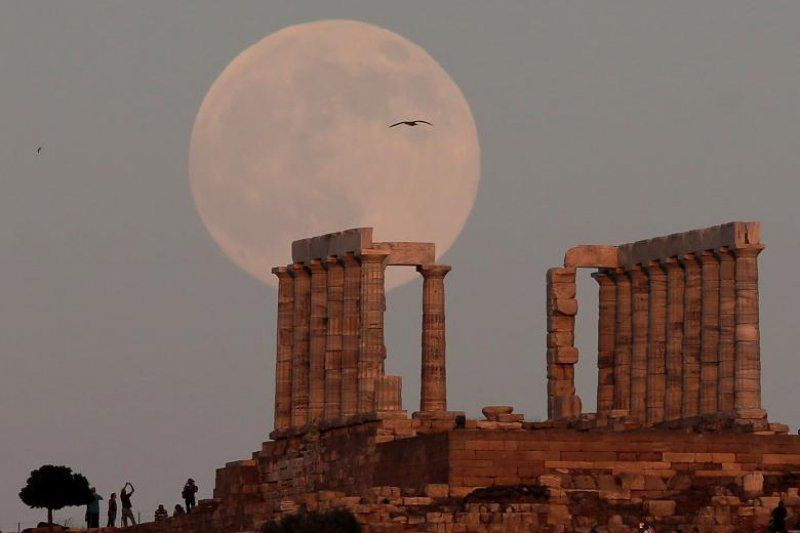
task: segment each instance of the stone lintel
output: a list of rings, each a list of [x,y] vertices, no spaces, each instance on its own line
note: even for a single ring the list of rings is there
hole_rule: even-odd
[[[570,248],[566,253],[564,259],[564,267],[597,268],[615,268],[619,266],[618,247],[610,245],[580,245]]]
[[[716,226],[620,245],[618,247],[620,267],[628,269],[637,264],[646,264],[654,260],[663,260],[670,257],[727,247],[732,250],[748,247],[755,244],[760,244],[760,223],[735,221]]]
[[[355,228],[320,236],[297,240],[292,243],[292,260],[297,263],[301,263],[307,266],[314,260],[325,260],[329,257],[336,257],[343,258],[346,254],[351,253],[357,258],[361,256],[364,251],[377,249],[389,251],[386,265],[398,265],[413,266],[430,264],[435,262],[435,243],[409,242],[373,242],[373,228],[366,228]]]

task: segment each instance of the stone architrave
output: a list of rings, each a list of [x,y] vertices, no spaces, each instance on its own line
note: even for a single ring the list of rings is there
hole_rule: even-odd
[[[385,261],[389,254],[388,251],[377,249],[362,250],[360,258],[361,262],[361,312],[360,335],[360,354],[358,362],[358,413],[370,413],[375,411],[375,394],[376,380],[383,375],[386,352],[384,341],[384,315],[386,307],[384,278],[385,268]]]
[[[695,254],[691,253],[680,257],[684,270],[684,307],[683,350],[683,365],[682,418],[698,416],[699,412],[700,368],[701,333],[701,311],[702,289],[700,268]]]
[[[649,314],[647,360],[647,390],[646,394],[647,424],[653,424],[662,422],[664,418],[666,383],[665,349],[666,343],[667,305],[667,283],[666,274],[659,262],[653,261],[646,268],[649,281]]]
[[[614,410],[630,412],[631,404],[631,366],[632,344],[632,301],[631,280],[627,272],[620,267],[611,271],[616,288],[615,344],[614,355]]]
[[[278,278],[278,299],[276,349],[276,377],[274,423],[275,429],[279,431],[286,430],[291,427],[292,400],[292,357],[293,331],[292,327],[293,317],[293,280],[287,267],[274,267],[271,272]]]
[[[700,393],[699,406],[700,414],[712,414],[717,412],[719,352],[719,289],[720,285],[719,272],[719,263],[712,251],[707,251],[698,254],[701,265],[702,298],[701,309],[701,320]]]
[[[663,262],[667,275],[667,306],[665,360],[666,381],[665,404],[665,420],[671,420],[680,419],[682,411],[682,390],[683,386],[682,375],[683,368],[682,359],[683,331],[684,287],[684,271],[677,258],[670,258]]]
[[[735,284],[736,296],[735,319],[735,407],[738,418],[748,419],[755,418],[763,418],[765,414],[761,407],[760,362],[759,304],[757,255],[763,250],[763,245],[757,244],[735,249]]]
[[[306,425],[309,421],[309,331],[311,286],[310,274],[307,268],[300,263],[294,263],[288,268],[293,280],[293,313],[292,376],[291,399],[292,410],[291,417],[291,425],[296,428]]]
[[[342,365],[341,408],[341,417],[346,418],[355,415],[358,411],[358,365],[360,350],[361,298],[361,265],[351,252],[340,258],[344,269],[342,335]]]
[[[726,413],[734,413],[735,352],[735,315],[736,299],[735,276],[735,261],[733,255],[726,246],[716,251],[719,264],[719,358],[718,411]]]
[[[632,298],[632,344],[631,367],[631,386],[630,415],[643,424],[646,420],[646,402],[648,343],[649,288],[647,275],[640,266],[636,266],[630,270]]]
[[[327,271],[327,308],[325,359],[325,401],[323,415],[324,420],[334,420],[339,418],[341,414],[342,384],[343,319],[344,275],[344,268],[342,264],[337,258],[329,256],[324,264]]]
[[[614,350],[615,334],[616,288],[614,282],[608,272],[602,270],[591,275],[599,283],[598,348],[598,363],[597,408],[598,414],[608,416],[614,407]]]
[[[446,347],[444,278],[452,267],[444,265],[426,265],[417,267],[417,271],[423,276],[423,302],[422,325],[422,351],[420,412],[447,411],[446,398]]]
[[[325,368],[326,346],[327,295],[327,272],[320,260],[312,260],[309,267],[311,274],[310,340],[309,353],[309,422],[315,423],[323,419],[325,397]]]

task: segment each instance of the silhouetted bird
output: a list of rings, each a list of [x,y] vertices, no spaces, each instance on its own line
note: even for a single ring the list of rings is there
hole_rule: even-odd
[[[432,124],[431,123],[424,120],[415,120],[411,121],[401,121],[396,123],[389,126],[390,128],[399,125],[415,126],[419,124],[420,123],[424,123],[432,126]]]
[[[37,149],[37,154],[38,154],[42,151],[43,147],[41,146],[40,145]]]

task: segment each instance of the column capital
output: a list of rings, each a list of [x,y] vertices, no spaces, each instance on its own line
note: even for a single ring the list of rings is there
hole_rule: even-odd
[[[648,276],[659,278],[657,277],[664,277],[666,268],[664,264],[656,260],[652,260],[647,265],[643,265],[643,268]]]
[[[451,266],[447,265],[430,264],[428,265],[418,265],[415,269],[425,278],[444,278],[449,271],[451,270]]]
[[[664,269],[668,272],[678,270],[680,270],[682,267],[681,263],[677,257],[672,256],[659,260],[659,261]]]
[[[615,282],[618,283],[621,281],[624,282],[630,282],[629,272],[625,269],[621,267],[617,267],[608,271],[608,273]]]
[[[644,268],[640,264],[636,264],[631,267],[630,271],[630,275],[632,282],[639,282],[647,280],[647,273]]]
[[[278,266],[271,269],[271,272],[280,280],[292,278],[288,268],[285,266]]]
[[[359,257],[362,264],[367,263],[384,263],[390,254],[390,250],[376,249],[366,249],[361,251],[361,253]]]
[[[325,267],[322,260],[317,259],[312,259],[309,264],[308,268],[312,273],[319,273],[325,271]]]
[[[753,244],[733,249],[732,252],[735,257],[756,257],[764,248],[764,244]]]
[[[352,252],[348,252],[341,256],[337,256],[338,261],[339,261],[346,267],[352,267],[359,266],[359,261]]]
[[[693,253],[688,253],[677,257],[678,260],[684,268],[692,268],[694,267],[699,268],[699,262],[698,258],[696,254],[692,252]]]
[[[287,267],[288,274],[292,277],[306,277],[310,275],[308,268],[300,262],[296,262],[291,264]]]
[[[613,285],[614,281],[611,274],[608,270],[599,270],[590,274],[592,278],[596,280],[601,286],[608,285]]]
[[[718,261],[722,262],[728,260],[733,260],[734,256],[732,252],[729,247],[724,246],[717,249],[713,250],[713,252]]]
[[[327,271],[332,267],[342,266],[343,262],[336,256],[329,255],[322,261],[322,265]]]
[[[702,264],[707,264],[717,263],[716,255],[713,250],[704,250],[706,251],[696,252],[695,254]]]

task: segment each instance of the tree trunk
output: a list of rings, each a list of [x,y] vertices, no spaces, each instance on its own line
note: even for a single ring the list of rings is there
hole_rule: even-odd
[[[48,508],[48,526],[51,531],[52,531],[52,508]]]

